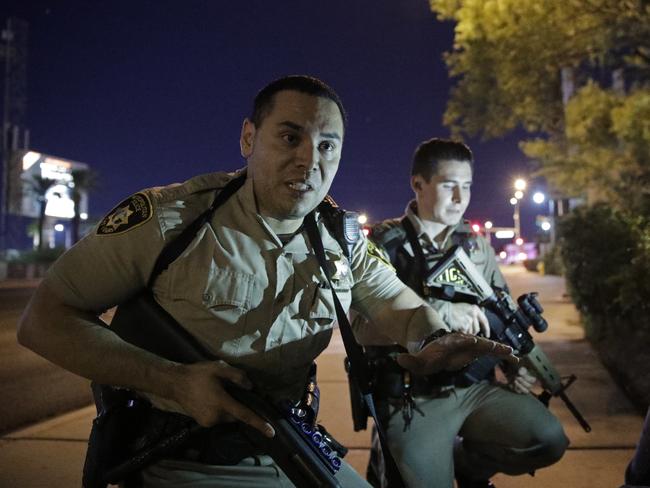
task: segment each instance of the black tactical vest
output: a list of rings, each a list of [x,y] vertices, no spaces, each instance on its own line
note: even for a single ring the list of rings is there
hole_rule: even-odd
[[[421,246],[411,225],[411,230],[408,229],[409,223],[406,216],[401,219],[387,221],[377,227],[370,237],[386,251],[399,279],[423,298],[427,298],[423,280],[425,273],[436,263],[436,257],[444,256],[444,249],[432,254],[427,262],[423,262]],[[396,354],[406,351],[402,346],[366,346],[365,349],[371,368],[376,373],[373,382],[377,402],[387,398],[401,398],[407,390],[414,395],[428,394],[436,387],[458,384],[462,377],[454,372],[443,371],[426,377],[408,375],[393,359]],[[471,231],[469,223],[465,221],[466,225],[461,226],[449,237],[453,245],[460,245],[469,254],[477,244],[475,236]],[[404,246],[410,241],[413,253],[409,253]]]
[[[406,226],[410,224],[406,216],[401,219],[388,221],[376,232],[372,232],[370,237],[387,252],[391,262],[395,268],[398,278],[422,297],[427,298],[423,285],[423,277],[428,269],[423,269],[425,265],[419,257],[416,246],[421,246],[417,237],[412,235],[409,237]],[[450,238],[453,245],[460,245],[469,256],[476,244],[475,234],[469,229],[469,224],[466,220],[464,225],[454,231]],[[405,248],[406,242],[411,242],[413,254],[409,253]],[[440,257],[445,253],[442,249],[439,253]],[[429,268],[434,264],[429,259]]]

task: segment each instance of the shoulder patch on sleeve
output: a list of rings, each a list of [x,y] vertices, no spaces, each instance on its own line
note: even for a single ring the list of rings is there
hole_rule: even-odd
[[[153,214],[153,208],[149,197],[143,193],[136,193],[123,201],[114,208],[99,224],[96,233],[98,235],[116,235],[124,233],[140,226],[150,220]]]
[[[403,232],[403,230],[398,219],[389,219],[382,222],[376,223],[371,229],[371,235],[373,239],[381,245],[383,245],[398,236]]]
[[[367,241],[367,254],[377,259],[391,269],[395,271],[395,269],[390,262],[377,247],[375,243],[369,239]]]

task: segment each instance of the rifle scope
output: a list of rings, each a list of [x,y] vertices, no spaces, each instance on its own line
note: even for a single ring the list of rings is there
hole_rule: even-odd
[[[546,331],[548,324],[546,320],[542,317],[543,309],[536,297],[538,292],[533,292],[527,294],[521,295],[517,300],[519,306],[531,323],[534,329],[539,333]]]

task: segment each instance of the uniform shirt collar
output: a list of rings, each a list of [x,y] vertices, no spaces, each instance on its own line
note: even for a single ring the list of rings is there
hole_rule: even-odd
[[[307,254],[311,253],[308,238],[304,226],[284,245],[258,212],[251,178],[247,178],[242,188],[235,194],[248,217],[255,219],[262,227],[270,239],[286,252],[301,253]],[[323,242],[324,249],[335,254],[341,254],[340,247],[326,229],[322,220],[316,211],[316,219]]]
[[[411,200],[407,205],[405,212],[406,216],[412,223],[421,242],[427,245],[431,245],[436,249],[444,249],[448,242],[449,238],[458,227],[463,224],[462,220],[457,226],[450,226],[446,228],[444,237],[440,246],[433,240],[433,236],[430,236],[426,231],[423,223],[417,213],[417,204],[416,200]]]
[[[251,214],[258,215],[256,203],[254,194],[252,178],[248,177],[247,178],[242,187],[236,194],[237,198],[239,199],[240,203],[246,212]]]
[[[253,182],[252,178],[248,177],[240,190],[235,195],[244,213],[246,218],[256,221],[261,227],[269,240],[275,244],[280,249],[284,247],[282,243],[278,237],[258,212],[254,191]]]

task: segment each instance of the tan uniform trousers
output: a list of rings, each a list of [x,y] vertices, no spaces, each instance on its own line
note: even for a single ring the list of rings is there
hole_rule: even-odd
[[[238,465],[226,466],[200,464],[177,460],[164,460],[144,470],[142,474],[143,481],[142,488],[293,488],[294,486],[289,479],[279,468],[270,457],[262,455],[243,459]],[[347,462],[343,462],[339,471],[336,476],[341,486],[345,488],[371,488],[369,484],[354,471]]]
[[[569,443],[560,423],[539,400],[529,394],[524,395],[513,392],[504,387],[483,382],[464,388],[454,388],[444,396],[430,398],[416,397],[416,402],[423,415],[415,411],[409,429],[405,432],[401,409],[396,406],[390,406],[390,419],[385,427],[391,451],[407,486],[413,488],[453,488],[454,466],[460,472],[472,479],[487,479],[498,472],[514,475],[524,474],[549,465],[560,459]],[[462,436],[462,443],[458,442],[457,436]]]

